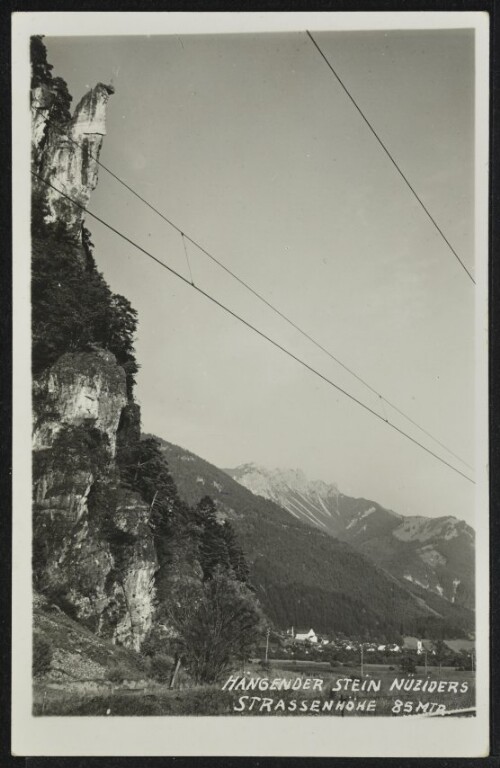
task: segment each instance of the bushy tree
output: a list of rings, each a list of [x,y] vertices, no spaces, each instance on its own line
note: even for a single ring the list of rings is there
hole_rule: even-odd
[[[165,617],[176,632],[179,652],[190,674],[197,683],[213,683],[219,680],[234,659],[246,658],[257,641],[262,625],[262,616],[253,595],[246,586],[219,570],[210,579],[204,582],[193,580],[179,580],[175,585],[167,605],[164,606]]]

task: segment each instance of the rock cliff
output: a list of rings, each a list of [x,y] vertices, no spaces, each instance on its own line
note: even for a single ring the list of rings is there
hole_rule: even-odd
[[[32,117],[32,158],[34,169],[42,178],[72,198],[83,208],[87,206],[98,179],[98,159],[106,130],[105,121],[107,103],[114,90],[112,86],[99,83],[79,101],[71,120],[65,124],[57,123],[52,118],[54,95],[50,89],[41,85],[33,91],[31,107]],[[42,190],[47,207],[46,221],[62,223],[67,232],[75,239],[79,238],[84,214],[83,210],[73,205],[53,189],[40,182],[36,182],[37,188]]]
[[[65,340],[66,351],[33,378],[33,558],[34,586],[97,634],[138,650],[151,625],[155,606],[154,576],[158,566],[150,522],[151,510],[139,494],[121,483],[116,457],[117,441],[140,435],[140,413],[127,386],[127,374],[114,355],[101,344],[85,343],[81,349],[73,339]],[[105,114],[112,87],[99,84],[82,98],[68,123],[53,123],[54,92],[42,83],[32,92],[32,164],[36,174],[76,200],[84,210],[97,183],[98,157],[105,132]],[[41,181],[34,181],[33,193],[44,213],[43,222],[55,232],[44,257],[49,266],[55,242],[73,243],[74,262],[84,281],[94,267],[85,261],[82,232],[85,211],[71,204]],[[38,254],[48,242],[37,230],[32,231]],[[60,283],[64,290],[64,271]]]

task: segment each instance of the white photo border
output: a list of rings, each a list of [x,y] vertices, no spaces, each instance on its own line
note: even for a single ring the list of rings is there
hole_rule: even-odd
[[[229,756],[472,757],[487,756],[489,747],[489,618],[488,357],[488,225],[489,93],[489,15],[485,12],[325,12],[209,13],[27,12],[13,14],[12,31],[13,107],[13,369],[13,536],[12,752],[16,755],[73,756],[125,756]],[[423,718],[211,717],[32,717],[31,645],[32,641],[31,544],[31,500],[30,239],[30,192],[29,39],[31,35],[70,36],[203,34],[325,31],[474,28],[476,39],[476,153],[475,157],[476,225],[476,496],[477,716],[469,718]]]

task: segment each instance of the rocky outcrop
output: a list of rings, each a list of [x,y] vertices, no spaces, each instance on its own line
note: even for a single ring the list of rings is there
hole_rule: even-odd
[[[67,351],[38,375],[33,383],[33,568],[35,588],[96,634],[138,650],[151,625],[155,606],[154,575],[158,567],[150,521],[151,509],[137,493],[122,485],[116,458],[117,446],[140,437],[140,410],[131,398],[125,371],[110,351],[88,341],[79,351]],[[53,122],[54,89],[40,84],[32,93],[32,164],[36,174],[78,202],[78,208],[41,181],[35,181],[33,191],[44,218],[40,228],[52,224],[52,246],[60,238],[72,244],[69,250],[84,279],[89,268],[82,242],[82,226],[86,207],[97,182],[98,158],[105,132],[106,105],[114,89],[100,83],[82,98],[68,123]],[[46,241],[41,237],[36,247],[44,250]],[[78,346],[73,340],[65,349]]]
[[[150,517],[150,509],[136,493],[124,492],[118,502],[112,519],[117,530],[128,538],[129,543],[122,546],[118,555],[115,554],[115,565],[121,559],[121,572],[115,582],[115,599],[119,600],[121,591],[125,609],[122,613],[113,634],[114,639],[122,644],[131,645],[138,650],[143,639],[151,627],[153,614],[155,593],[154,586],[154,576],[157,569],[157,561],[153,538],[149,525]]]
[[[88,353],[66,353],[34,382],[34,397],[38,420],[35,424],[33,439],[34,450],[41,450],[52,445],[55,438],[64,426],[77,426],[89,423],[107,438],[110,454],[114,458],[116,445],[116,437],[122,411],[127,403],[126,380],[124,369],[117,364],[114,355],[106,350],[98,349]]]
[[[78,240],[85,211],[98,179],[98,160],[104,136],[106,132],[105,122],[107,101],[114,90],[112,86],[99,83],[84,96],[77,106],[69,123],[63,126],[50,120],[53,95],[47,88],[40,86],[34,90],[32,98],[32,156],[34,169],[45,181],[53,185],[55,189],[35,180],[35,190],[43,194],[47,207],[46,222],[61,224],[68,235]],[[74,205],[56,191],[56,188],[72,199],[79,205]]]
[[[139,431],[140,416],[136,404],[127,405],[125,375],[111,353],[102,350],[89,353],[69,353],[63,356],[35,382],[34,475],[34,561],[36,585],[47,594],[55,596],[94,631],[137,650],[150,627],[154,610],[154,594],[153,579],[157,566],[153,537],[149,526],[150,510],[137,493],[121,487],[114,459],[117,439],[121,429]]]

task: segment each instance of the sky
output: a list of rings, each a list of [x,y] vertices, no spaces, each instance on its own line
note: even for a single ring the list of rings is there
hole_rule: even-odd
[[[75,104],[98,81],[113,83],[101,160],[169,218],[377,390],[471,465],[474,459],[474,286],[411,194],[306,34],[64,38],[45,38],[53,73],[66,79]],[[372,499],[402,514],[453,515],[474,523],[474,486],[279,351],[93,220],[88,218],[98,264],[114,292],[124,294],[138,311],[137,357],[141,367],[135,394],[142,410],[143,428],[224,468],[252,461],[267,467],[300,468],[311,478],[336,483],[343,493]],[[474,273],[474,41],[470,30],[318,33],[316,39],[469,270]],[[188,243],[189,258],[195,283],[345,389],[460,469],[471,472],[390,408]],[[186,276],[190,276],[180,235],[101,170],[89,209]]]

